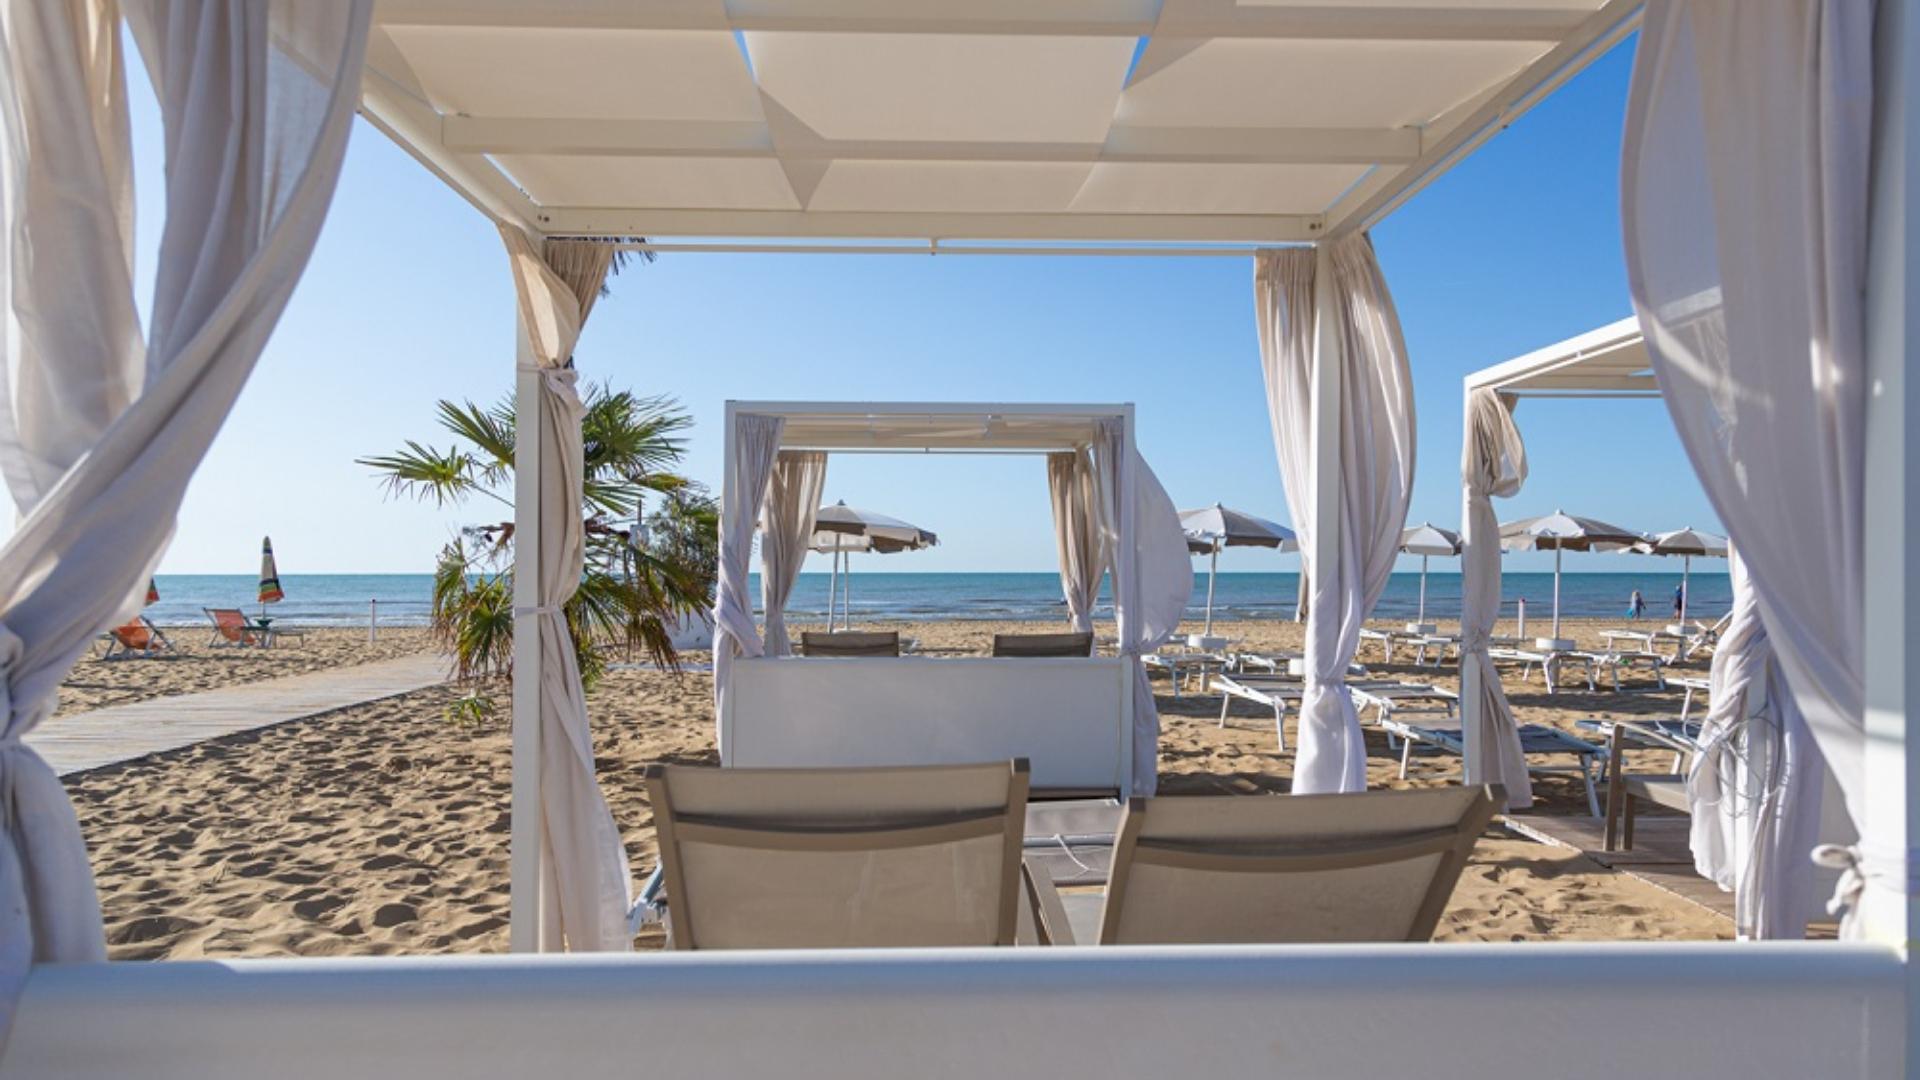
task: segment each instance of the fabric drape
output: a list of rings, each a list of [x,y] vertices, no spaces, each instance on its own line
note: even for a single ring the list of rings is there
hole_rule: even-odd
[[[1092,616],[1102,577],[1106,573],[1110,559],[1107,537],[1101,528],[1098,485],[1091,450],[1055,452],[1047,455],[1047,472],[1063,595],[1073,631],[1084,632],[1092,630]]]
[[[754,620],[748,589],[753,538],[771,483],[785,421],[782,417],[744,413],[735,417],[733,455],[723,499],[714,619],[715,637],[714,647],[716,723],[725,710],[725,698],[732,662],[737,656],[761,656],[764,648]],[[724,756],[724,731],[716,739]]]
[[[1709,708],[1699,736],[1704,749],[1696,755],[1688,777],[1691,845],[1700,874],[1734,893],[1736,933],[1743,939],[1800,939],[1814,910],[1814,868],[1807,855],[1819,841],[1824,763],[1774,659],[1751,579],[1737,551],[1729,553],[1734,602],[1731,621],[1716,646],[1711,669]]]
[[[1127,454],[1124,427],[1120,421],[1101,421],[1093,460],[1101,520],[1112,554],[1112,581],[1116,613],[1117,650],[1132,669],[1133,695],[1132,796],[1151,797],[1157,789],[1157,753],[1160,724],[1151,683],[1140,657],[1164,644],[1176,631],[1192,593],[1192,565],[1176,506],[1139,453]],[[1133,544],[1119,542],[1131,532]],[[1131,485],[1133,500],[1124,498]]]
[[[1366,747],[1344,676],[1358,648],[1360,630],[1390,578],[1411,493],[1415,435],[1410,373],[1400,325],[1369,239],[1364,234],[1329,242],[1324,256],[1331,282],[1318,282],[1317,253],[1309,249],[1262,251],[1256,262],[1256,318],[1277,457],[1309,584],[1305,661],[1306,675],[1293,787],[1296,793],[1347,792],[1365,788]],[[1339,475],[1340,481],[1339,560],[1331,568],[1315,565],[1313,535],[1318,523],[1313,488],[1313,461],[1311,385],[1317,333],[1333,334],[1341,370]],[[1333,326],[1318,326],[1315,290],[1322,283],[1331,288]]]
[[[1513,402],[1484,387],[1471,392],[1466,403],[1465,434],[1461,469],[1463,493],[1462,530],[1462,607],[1459,658],[1463,696],[1471,694],[1474,700],[1462,703],[1462,718],[1477,725],[1463,769],[1467,784],[1503,784],[1509,811],[1532,806],[1531,782],[1517,724],[1489,651],[1500,602],[1501,552],[1498,523],[1491,499],[1511,497],[1519,492],[1527,477],[1526,449],[1512,417]]]
[[[1630,288],[1665,402],[1701,483],[1750,573],[1759,613],[1794,700],[1838,782],[1853,821],[1862,821],[1864,790],[1864,612],[1865,308],[1872,108],[1874,4],[1860,0],[1804,0],[1756,5],[1723,0],[1654,0],[1647,4],[1632,78],[1622,166],[1623,224]],[[1846,852],[1852,901],[1867,877],[1905,878],[1905,852]]]
[[[0,5],[0,110],[4,110],[5,230],[0,236],[7,397],[0,411],[0,461],[22,522],[0,552],[0,986],[0,1032],[4,1032],[30,962],[102,960],[105,950],[97,897],[77,819],[56,775],[22,740],[51,712],[58,685],[97,632],[138,608],[188,483],[258,359],[309,257],[335,187],[358,95],[372,0],[335,4],[173,4],[130,0],[123,7],[156,88],[166,146],[166,216],[156,267],[150,343],[142,352],[130,289],[128,149],[118,32],[107,5],[13,0]]]
[[[610,264],[611,248],[602,244],[566,244],[567,277],[557,272],[518,226],[500,225],[514,279],[518,309],[529,336],[538,382],[540,469],[537,479],[537,566],[516,566],[516,573],[534,573],[538,600],[534,610],[516,610],[516,632],[536,634],[539,642],[540,824],[543,840],[543,894],[553,900],[541,910],[540,941],[542,951],[624,951],[631,947],[626,915],[631,902],[631,877],[620,833],[595,777],[591,731],[577,659],[564,608],[578,588],[585,564],[583,415],[572,358],[589,298],[596,296]]]
[[[812,451],[781,451],[778,455],[767,500],[761,543],[762,564],[761,581],[766,656],[785,656],[791,654],[791,643],[784,621],[785,608],[809,550],[824,486],[829,455]]]

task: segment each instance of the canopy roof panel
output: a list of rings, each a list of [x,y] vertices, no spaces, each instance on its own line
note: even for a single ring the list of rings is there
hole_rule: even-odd
[[[1638,5],[1627,0],[822,0],[380,0],[369,50],[364,110],[373,122],[487,212],[547,235],[906,237],[917,239],[1304,242],[1369,224],[1632,29]]]
[[[1488,387],[1508,396],[1569,396],[1656,397],[1660,394],[1637,317],[1632,316],[1471,374],[1465,380],[1467,391]]]
[[[786,419],[780,446],[788,449],[975,452],[986,451],[1042,453],[1086,447],[1097,441],[1102,421],[1127,421],[1132,409],[1131,405],[1004,403],[770,402],[740,401],[728,403],[733,413],[782,416]]]

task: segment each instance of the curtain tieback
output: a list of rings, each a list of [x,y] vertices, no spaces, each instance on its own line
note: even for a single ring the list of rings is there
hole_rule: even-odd
[[[1827,906],[1828,914],[1838,917],[1857,912],[1869,881],[1896,881],[1909,896],[1919,892],[1920,851],[1909,849],[1904,852],[1872,851],[1865,845],[1822,844],[1814,848],[1811,857],[1816,866],[1843,871]]]

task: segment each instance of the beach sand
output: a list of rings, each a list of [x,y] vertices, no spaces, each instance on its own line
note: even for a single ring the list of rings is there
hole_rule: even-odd
[[[68,779],[98,874],[112,956],[119,959],[218,956],[347,955],[506,950],[509,739],[504,719],[476,724],[451,721],[444,711],[458,691],[442,687],[209,743]],[[1730,921],[1565,849],[1521,840],[1495,827],[1480,842],[1439,930],[1441,940],[1637,940],[1730,937]],[[714,763],[709,676],[617,669],[589,694],[598,774],[624,836],[637,880],[654,865],[654,837],[641,777],[648,761]],[[1217,696],[1171,697],[1161,682],[1163,793],[1285,791],[1292,758],[1275,752],[1270,713],[1238,705],[1226,729],[1217,728]],[[1567,692],[1548,698],[1537,683],[1513,698],[1522,720],[1563,724],[1588,716],[1675,712],[1679,693]],[[902,627],[927,648],[982,648],[995,630],[1036,630],[1034,624],[942,623]],[[1225,633],[1254,648],[1295,648],[1302,629],[1295,623],[1226,624]],[[1575,782],[1541,782],[1542,813],[1585,813],[1584,800]],[[1458,782],[1457,759],[1416,756],[1407,785]],[[1396,788],[1397,757],[1371,729],[1370,785]],[[1452,686],[1452,667],[1418,674]],[[650,929],[637,944],[658,948],[661,935]],[[1610,621],[1569,628],[1587,637]]]
[[[190,693],[419,653],[433,648],[425,628],[381,628],[375,644],[368,644],[366,629],[309,629],[298,639],[287,638],[271,649],[209,646],[210,631],[203,627],[162,628],[175,650],[152,658],[101,660],[99,645],[77,664],[61,689],[56,714],[77,712],[165,696]]]

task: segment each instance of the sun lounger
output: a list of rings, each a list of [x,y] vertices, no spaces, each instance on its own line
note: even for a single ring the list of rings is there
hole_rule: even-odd
[[[1584,730],[1591,730],[1610,743],[1620,737],[1638,747],[1673,751],[1674,755],[1670,775],[1681,775],[1687,758],[1703,749],[1700,740],[1701,722],[1687,720],[1684,716],[1678,719],[1640,718],[1602,718],[1577,721],[1576,726]]]
[[[144,616],[135,616],[132,620],[101,635],[107,646],[101,659],[151,658],[165,652],[175,651],[163,632]]]
[[[1538,774],[1577,775],[1583,783],[1590,812],[1596,818],[1602,816],[1596,786],[1595,770],[1606,755],[1606,748],[1582,740],[1557,728],[1541,724],[1524,724],[1519,727],[1522,750],[1529,759],[1539,756],[1572,756],[1576,762],[1572,766],[1529,763],[1529,771]],[[1415,722],[1390,717],[1379,722],[1390,735],[1403,741],[1399,777],[1406,779],[1412,753],[1417,744],[1463,759],[1466,751],[1459,719],[1426,718]]]
[[[1174,796],[1129,802],[1113,851],[1110,878],[1104,893],[1062,896],[1031,858],[1026,868],[1043,941],[1053,944],[1219,944],[1429,941],[1474,844],[1505,797],[1497,787],[1452,788],[1312,796]]]
[[[1051,658],[1056,657],[1090,657],[1093,650],[1093,633],[1078,633],[1008,634],[994,634],[992,642],[991,655],[997,657]]]
[[[1347,685],[1358,709],[1373,709],[1377,721],[1403,708],[1422,714],[1438,714],[1449,719],[1457,714],[1457,695],[1450,691],[1428,685],[1390,680],[1349,679]],[[1211,686],[1223,695],[1218,727],[1225,727],[1233,699],[1239,699],[1273,710],[1279,752],[1285,752],[1284,716],[1290,704],[1298,702],[1305,692],[1302,680],[1285,677],[1222,673],[1212,677]]]
[[[761,769],[650,765],[645,772],[661,853],[670,947],[678,949],[899,947],[1012,945],[1019,921],[1020,861],[1028,785],[1028,764],[1023,760],[981,765],[850,769]]]
[[[801,635],[800,655],[807,657],[874,657],[879,656],[896,657],[901,654],[900,634],[896,631],[846,631],[829,633],[805,631]]]
[[[1146,654],[1142,658],[1142,664],[1150,671],[1164,671],[1170,681],[1174,698],[1181,697],[1183,684],[1196,677],[1201,679],[1201,689],[1205,689],[1207,676],[1224,670],[1227,664],[1226,657],[1220,654],[1203,652],[1162,652]]]
[[[213,647],[266,647],[268,643],[267,629],[250,619],[238,609],[222,609],[202,608],[212,622],[212,635],[208,644]]]
[[[1632,737],[1632,725],[1618,724],[1613,727],[1609,747],[1608,788],[1604,850],[1615,851],[1617,839],[1622,849],[1632,850],[1635,818],[1640,801],[1684,812],[1690,812],[1685,776],[1676,774],[1630,774],[1625,772],[1623,749],[1628,738]]]
[[[1580,666],[1589,691],[1597,691],[1599,677],[1608,676],[1613,690],[1621,690],[1620,673],[1622,668],[1644,671],[1653,676],[1659,689],[1665,689],[1665,658],[1653,654],[1602,652],[1575,650],[1544,650],[1510,647],[1489,648],[1489,655],[1495,662],[1517,663],[1522,665],[1521,682],[1527,681],[1535,668],[1541,669],[1548,694],[1556,694],[1564,682],[1564,670],[1569,665]]]

